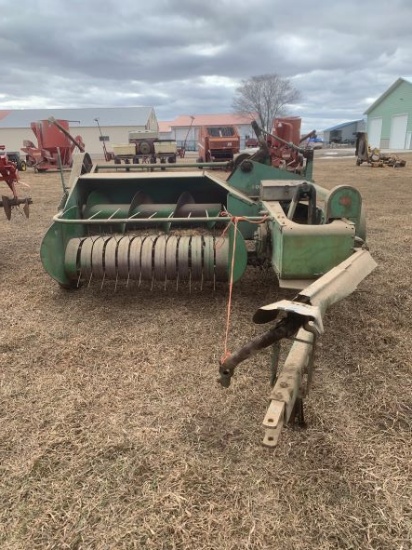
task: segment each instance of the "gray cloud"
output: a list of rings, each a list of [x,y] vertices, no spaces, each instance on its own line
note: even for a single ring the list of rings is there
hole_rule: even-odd
[[[0,108],[13,108],[154,105],[159,119],[170,119],[182,113],[230,112],[234,92],[240,81],[254,75],[274,72],[291,79],[302,95],[302,102],[290,108],[291,114],[300,114],[307,129],[321,129],[342,121],[361,117],[366,107],[400,76],[407,77],[410,71],[412,3],[407,0],[393,0],[390,4],[378,5],[372,0],[336,2],[294,0],[293,5],[277,0],[221,0],[217,3],[194,0],[153,0],[149,1],[77,0],[20,0],[19,9],[11,10],[9,0],[0,0],[0,53],[2,61],[2,84],[0,88]]]

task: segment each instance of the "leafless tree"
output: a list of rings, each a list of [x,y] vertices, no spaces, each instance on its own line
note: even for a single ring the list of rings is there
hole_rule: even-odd
[[[286,115],[286,106],[295,103],[301,98],[300,92],[294,87],[289,79],[283,78],[276,74],[264,74],[266,75],[254,76],[247,80],[243,80],[241,85],[236,90],[236,94],[233,101],[233,108],[236,113],[244,115],[249,115],[253,118],[257,117],[260,126],[267,131],[271,130],[274,118]]]

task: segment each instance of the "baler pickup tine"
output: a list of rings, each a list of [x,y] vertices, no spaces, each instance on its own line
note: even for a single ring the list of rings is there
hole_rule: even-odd
[[[122,210],[119,208],[115,210],[108,218],[109,220],[113,219],[118,212]]]

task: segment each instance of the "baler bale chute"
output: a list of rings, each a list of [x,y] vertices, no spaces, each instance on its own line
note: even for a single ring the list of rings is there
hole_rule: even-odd
[[[41,244],[41,259],[46,270],[63,288],[76,288],[83,284],[117,285],[134,283],[154,289],[158,285],[168,289],[171,285],[212,291],[215,285],[228,284],[230,290],[249,268],[267,265],[274,270],[281,288],[297,289],[294,300],[284,300],[260,308],[253,319],[258,323],[274,321],[273,327],[221,361],[219,367],[220,384],[228,386],[238,364],[263,347],[273,346],[275,360],[272,365],[270,404],[265,421],[265,445],[275,446],[282,425],[296,418],[302,420],[303,400],[307,394],[312,375],[315,344],[323,329],[323,317],[328,307],[353,292],[359,283],[377,266],[365,246],[365,227],[361,195],[353,186],[341,185],[328,190],[311,182],[313,150],[298,149],[304,161],[297,170],[272,167],[267,147],[263,147],[258,161],[246,158],[226,179],[215,171],[186,169],[185,165],[169,165],[167,171],[155,172],[137,165],[124,166],[92,165],[78,154],[71,176],[71,189],[63,209],[56,215]],[[295,339],[283,369],[278,369],[279,346],[282,339]]]

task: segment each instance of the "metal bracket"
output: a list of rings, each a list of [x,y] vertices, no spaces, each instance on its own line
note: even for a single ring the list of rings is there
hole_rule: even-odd
[[[319,307],[300,302],[287,300],[283,300],[264,306],[258,309],[253,318],[254,322],[259,324],[268,322],[276,318],[279,312],[281,311],[298,315],[313,321],[314,327],[318,335],[322,334],[324,331],[322,316],[321,311]]]

